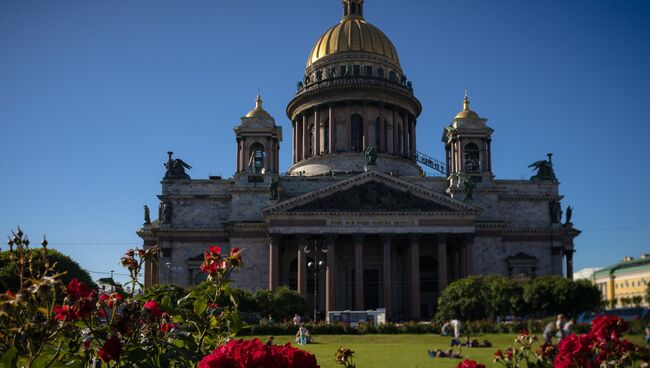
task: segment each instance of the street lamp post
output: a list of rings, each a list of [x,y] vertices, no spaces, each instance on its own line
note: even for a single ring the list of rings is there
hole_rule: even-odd
[[[309,262],[307,266],[309,270],[313,272],[314,284],[313,321],[316,323],[318,319],[318,288],[319,284],[318,281],[321,270],[325,267],[325,263],[320,257],[328,252],[328,248],[323,244],[322,240],[320,243],[317,239],[313,239],[313,241],[305,246],[304,250],[307,255],[313,252],[313,257],[314,261]]]

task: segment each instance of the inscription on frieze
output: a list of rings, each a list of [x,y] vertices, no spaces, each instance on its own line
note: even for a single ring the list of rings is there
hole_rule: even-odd
[[[362,226],[369,227],[392,227],[397,226],[401,227],[412,226],[416,226],[418,225],[416,220],[389,220],[373,219],[363,220],[345,219],[343,220],[333,219],[327,221],[327,226],[339,226],[343,227],[347,226],[354,227],[358,227]]]

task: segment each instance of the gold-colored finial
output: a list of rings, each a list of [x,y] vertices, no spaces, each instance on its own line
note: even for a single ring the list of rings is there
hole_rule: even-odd
[[[256,105],[255,109],[262,109],[262,101],[261,96],[258,92],[258,94],[256,98]]]
[[[468,98],[468,93],[466,88],[465,92],[463,104],[463,110],[468,111],[470,110],[469,105],[470,107],[470,102]]]

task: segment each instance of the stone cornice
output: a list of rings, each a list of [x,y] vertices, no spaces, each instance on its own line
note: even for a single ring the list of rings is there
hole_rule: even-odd
[[[527,194],[523,193],[521,194],[505,194],[499,195],[499,200],[506,201],[550,201],[554,200],[561,201],[564,197],[563,195],[551,194]]]

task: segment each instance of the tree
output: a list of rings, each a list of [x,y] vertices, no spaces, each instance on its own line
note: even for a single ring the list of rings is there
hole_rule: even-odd
[[[60,280],[67,285],[74,277],[97,291],[97,286],[92,279],[90,275],[86,270],[82,269],[78,263],[69,257],[53,249],[47,249],[46,256],[50,264],[56,263],[55,270],[60,273],[64,273]],[[13,262],[10,262],[12,251],[0,252],[0,293],[4,293],[7,289],[15,291],[20,289],[20,277]],[[34,269],[41,268],[43,263],[42,252],[42,248],[36,248],[27,250],[31,253],[34,264],[32,265]]]
[[[274,297],[272,303],[271,315],[276,321],[287,320],[294,316],[295,314],[304,315],[308,309],[308,305],[306,300],[298,291],[290,289],[286,286],[283,286],[274,291]]]
[[[640,307],[643,301],[643,298],[644,297],[636,295],[638,296],[633,296],[631,299],[632,304],[636,307]]]
[[[598,288],[588,280],[578,280],[571,282],[567,291],[567,304],[565,307],[564,312],[568,312],[575,316],[576,315],[582,312],[589,311],[593,311],[601,305],[601,294]]]
[[[486,284],[484,278],[479,276],[470,276],[470,277],[453,282],[445,288],[438,300],[438,309],[436,315],[436,320],[441,321],[456,318],[467,320],[478,320],[488,318],[488,308],[486,308],[489,293],[486,289]]]
[[[524,300],[530,308],[531,314],[539,316],[548,316],[568,312],[571,308],[570,303],[571,281],[560,276],[553,275],[551,276],[543,276],[535,278],[527,282],[524,286]]]
[[[485,286],[487,290],[487,297],[486,304],[488,307],[487,315],[492,318],[508,316],[509,315],[518,315],[526,311],[525,304],[523,300],[523,287],[521,282],[507,277],[492,275],[484,278]]]

